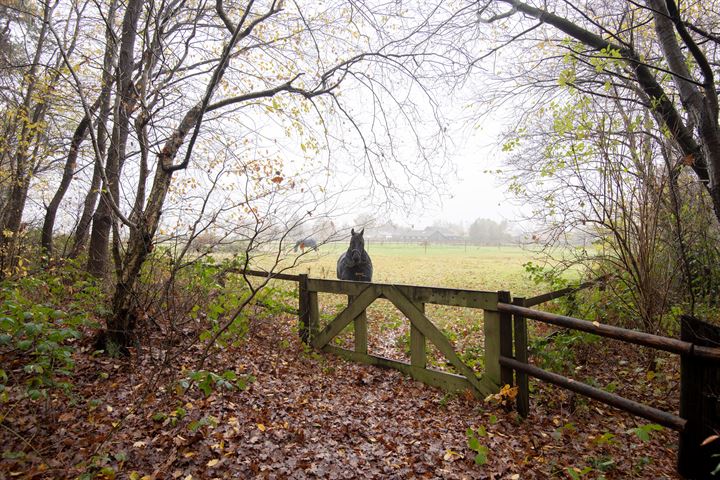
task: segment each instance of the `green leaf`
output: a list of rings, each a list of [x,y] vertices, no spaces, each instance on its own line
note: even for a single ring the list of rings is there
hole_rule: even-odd
[[[25,333],[26,333],[31,336],[34,336],[38,334],[42,331],[42,325],[38,323],[33,322],[29,322],[25,324]]]
[[[566,471],[573,480],[579,480],[581,477],[580,473],[576,471],[573,467],[569,467],[565,469],[567,470]]]
[[[204,394],[205,396],[209,396],[212,392],[212,387],[208,377],[206,380],[202,382],[198,385],[200,389]]]
[[[636,434],[641,441],[646,442],[650,440],[650,433],[653,431],[659,431],[664,430],[662,426],[655,424],[647,424],[642,426],[628,430],[627,433],[632,433]]]
[[[154,414],[151,417],[153,421],[159,422],[164,421],[167,417],[166,413],[158,412]]]
[[[468,447],[472,450],[478,452],[481,446],[477,437],[473,436],[471,436],[468,441]]]
[[[43,395],[41,391],[36,389],[30,389],[32,390],[28,390],[28,395],[32,400],[36,400],[40,399]]]
[[[479,449],[477,454],[474,459],[475,463],[479,466],[481,466],[487,463],[487,457],[488,451],[487,447],[481,445]]]
[[[1,317],[0,320],[0,330],[9,331],[14,331],[15,327],[16,327],[15,322],[15,320],[9,317]]]

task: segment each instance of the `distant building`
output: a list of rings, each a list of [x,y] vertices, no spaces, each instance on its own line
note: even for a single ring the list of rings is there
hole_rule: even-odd
[[[457,243],[463,243],[467,240],[465,237],[448,232],[436,227],[428,227],[422,230],[417,230],[410,228],[399,226],[389,223],[367,231],[365,237],[371,241],[395,243],[434,243],[438,244]]]

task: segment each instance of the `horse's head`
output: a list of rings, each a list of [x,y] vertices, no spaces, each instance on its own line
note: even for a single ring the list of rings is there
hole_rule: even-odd
[[[348,252],[353,264],[357,264],[361,262],[362,258],[362,253],[364,250],[364,240],[363,236],[364,232],[364,227],[358,234],[351,228],[351,237]]]

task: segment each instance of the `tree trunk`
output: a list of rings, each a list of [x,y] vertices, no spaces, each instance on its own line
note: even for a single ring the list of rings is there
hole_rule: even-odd
[[[47,207],[42,230],[41,247],[47,255],[52,255],[53,230],[58,209],[67,191],[74,176],[80,146],[86,137],[90,121],[89,117],[85,116],[78,125],[73,135],[62,178],[57,190],[55,194]],[[91,114],[97,107],[99,99],[91,109]]]
[[[134,342],[134,330],[137,323],[135,284],[143,264],[152,250],[152,242],[161,218],[163,204],[172,180],[173,171],[170,167],[187,134],[197,121],[203,106],[199,103],[187,113],[176,130],[166,142],[159,156],[151,189],[146,208],[142,213],[138,212],[137,228],[132,228],[120,275],[117,282],[112,302],[113,314],[107,321],[107,333],[99,338],[105,342],[110,341],[120,348],[120,352],[127,353],[127,348]],[[107,348],[100,343],[101,348]]]
[[[85,199],[83,209],[80,220],[75,231],[72,247],[69,254],[69,258],[77,258],[85,248],[88,238],[92,219],[99,194],[99,190],[101,183],[101,178],[100,167],[96,158],[90,187]]]
[[[69,256],[71,258],[76,258],[85,248],[92,219],[96,207],[101,181],[101,174],[102,162],[107,151],[107,123],[111,109],[111,96],[117,52],[117,43],[113,29],[117,8],[117,1],[113,0],[109,7],[107,25],[105,38],[106,42],[103,64],[101,102],[97,124],[97,145],[99,158],[95,159],[91,184],[85,199],[81,216],[74,235],[73,244]]]
[[[117,80],[117,95],[115,104],[116,114],[113,124],[112,137],[105,170],[105,178],[108,183],[103,186],[100,202],[94,216],[89,248],[89,255],[87,269],[94,276],[101,277],[105,275],[107,269],[109,240],[113,219],[113,213],[112,204],[116,205],[119,198],[119,180],[125,158],[126,147],[129,133],[129,124],[131,115],[137,100],[133,90],[132,79],[132,73],[135,65],[134,58],[134,48],[137,35],[137,27],[143,4],[142,0],[129,0],[123,21],[121,46],[119,55]]]
[[[27,198],[31,176],[27,174],[13,183],[8,201],[6,205],[2,221],[2,227],[0,230],[0,279],[12,274],[18,263],[19,256],[18,256],[20,244],[19,237],[21,233],[22,217]]]
[[[36,141],[40,131],[37,124],[45,110],[40,103],[32,107],[36,93],[38,70],[41,64],[41,56],[47,39],[48,25],[52,12],[57,4],[52,5],[48,2],[44,6],[43,21],[31,66],[25,76],[27,84],[22,105],[18,116],[22,118],[15,156],[15,167],[10,178],[11,186],[8,199],[0,216],[0,279],[12,273],[17,263],[17,254],[20,230],[24,208],[26,203],[32,174],[31,159],[31,145]]]

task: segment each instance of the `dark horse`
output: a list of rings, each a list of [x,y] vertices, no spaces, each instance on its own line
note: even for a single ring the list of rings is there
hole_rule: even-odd
[[[363,237],[364,229],[357,233],[352,228],[349,249],[339,257],[337,264],[337,275],[338,279],[368,282],[372,280],[373,269],[371,260],[364,248],[364,241]]]
[[[294,252],[297,252],[299,248],[304,254],[305,249],[311,249],[317,251],[318,247],[316,240],[308,237],[297,241],[294,248]]]

